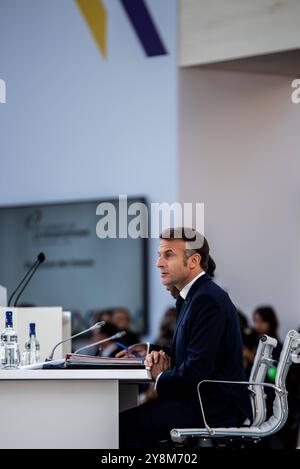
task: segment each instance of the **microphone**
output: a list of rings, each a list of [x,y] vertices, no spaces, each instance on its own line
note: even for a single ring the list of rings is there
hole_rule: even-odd
[[[53,359],[54,353],[57,347],[63,343],[81,335],[85,333],[95,329],[100,328],[105,325],[105,321],[101,321],[96,323],[92,326],[89,328],[82,331],[63,340],[56,344],[52,350],[52,351],[49,356],[45,361],[52,361]]]
[[[26,283],[17,298],[14,305],[15,307],[17,304],[18,300],[29,282],[35,271],[42,262],[44,262],[45,258],[45,254],[41,252],[37,257],[37,259],[27,272],[13,292],[10,297],[8,303],[8,307],[12,306],[11,305],[11,302],[14,296],[25,280],[29,277]]]
[[[108,338],[100,340],[91,344],[84,346],[76,350],[73,354],[78,354],[78,352],[83,350],[105,342],[113,340],[118,339],[126,335],[126,331],[121,331],[117,333]]]

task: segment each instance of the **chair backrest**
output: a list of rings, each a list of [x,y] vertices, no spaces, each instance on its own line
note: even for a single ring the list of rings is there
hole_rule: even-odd
[[[249,380],[251,382],[260,383],[265,381],[266,376],[268,369],[272,363],[272,356],[273,350],[277,345],[277,340],[264,334],[260,339],[258,347],[255,356]],[[252,384],[249,386],[253,415],[253,421],[252,425],[256,426],[262,424],[266,419],[266,397],[265,392],[262,386],[256,386]]]
[[[258,381],[258,374],[263,378],[263,373],[266,372],[262,366],[264,363],[269,361],[270,349],[265,349],[266,357],[260,345],[256,354],[257,358],[253,366],[253,373],[254,381],[246,382],[240,382],[240,386],[246,384],[254,388],[265,387],[273,388],[275,392],[275,398],[273,404],[273,413],[269,419],[258,424],[253,422],[250,426],[246,427],[216,428],[210,428],[206,423],[206,428],[196,428],[174,429],[171,432],[171,437],[174,442],[181,442],[190,437],[203,438],[212,437],[216,438],[223,437],[227,438],[230,437],[253,438],[255,439],[265,437],[275,433],[281,429],[287,420],[288,414],[288,409],[286,385],[286,379],[288,371],[292,363],[300,363],[300,335],[296,330],[292,330],[286,335],[277,368],[275,381],[275,385]],[[257,422],[263,418],[262,411],[255,408],[254,415]],[[264,396],[256,397],[261,395],[256,392],[253,402],[260,407],[259,399],[262,397],[265,403]],[[274,347],[274,343],[270,341],[268,345]],[[199,399],[200,401],[199,384],[198,386]],[[235,383],[228,380],[227,383]]]
[[[285,339],[278,364],[275,382],[276,389],[275,390],[275,398],[273,404],[273,415],[260,426],[260,431],[264,433],[263,437],[274,433],[281,429],[286,422],[288,415],[288,406],[286,386],[286,380],[289,369],[292,363],[300,363],[300,334],[294,330],[290,330]]]

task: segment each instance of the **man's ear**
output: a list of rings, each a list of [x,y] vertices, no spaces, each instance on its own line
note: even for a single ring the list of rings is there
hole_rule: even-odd
[[[200,266],[201,260],[201,255],[199,253],[195,253],[189,258],[191,261],[191,267],[196,268],[199,264]]]

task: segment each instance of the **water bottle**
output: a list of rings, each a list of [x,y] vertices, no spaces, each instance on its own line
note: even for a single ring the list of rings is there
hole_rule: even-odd
[[[20,356],[17,335],[13,327],[13,313],[10,311],[6,311],[6,326],[1,335],[1,362],[2,368],[7,369],[15,369],[19,367],[20,361]]]
[[[29,339],[25,344],[25,348],[22,359],[22,365],[29,365],[40,362],[40,345],[37,339],[36,338],[36,324],[34,323],[30,323],[29,326]]]

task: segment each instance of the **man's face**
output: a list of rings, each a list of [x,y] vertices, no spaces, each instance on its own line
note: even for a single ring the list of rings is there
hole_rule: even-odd
[[[160,269],[161,275],[161,280],[164,286],[169,287],[176,286],[179,290],[190,281],[189,279],[193,272],[194,265],[190,258],[187,261],[185,266],[185,259],[184,255],[185,251],[185,241],[181,239],[166,240],[162,239],[160,242],[158,254],[158,259],[155,265]]]

